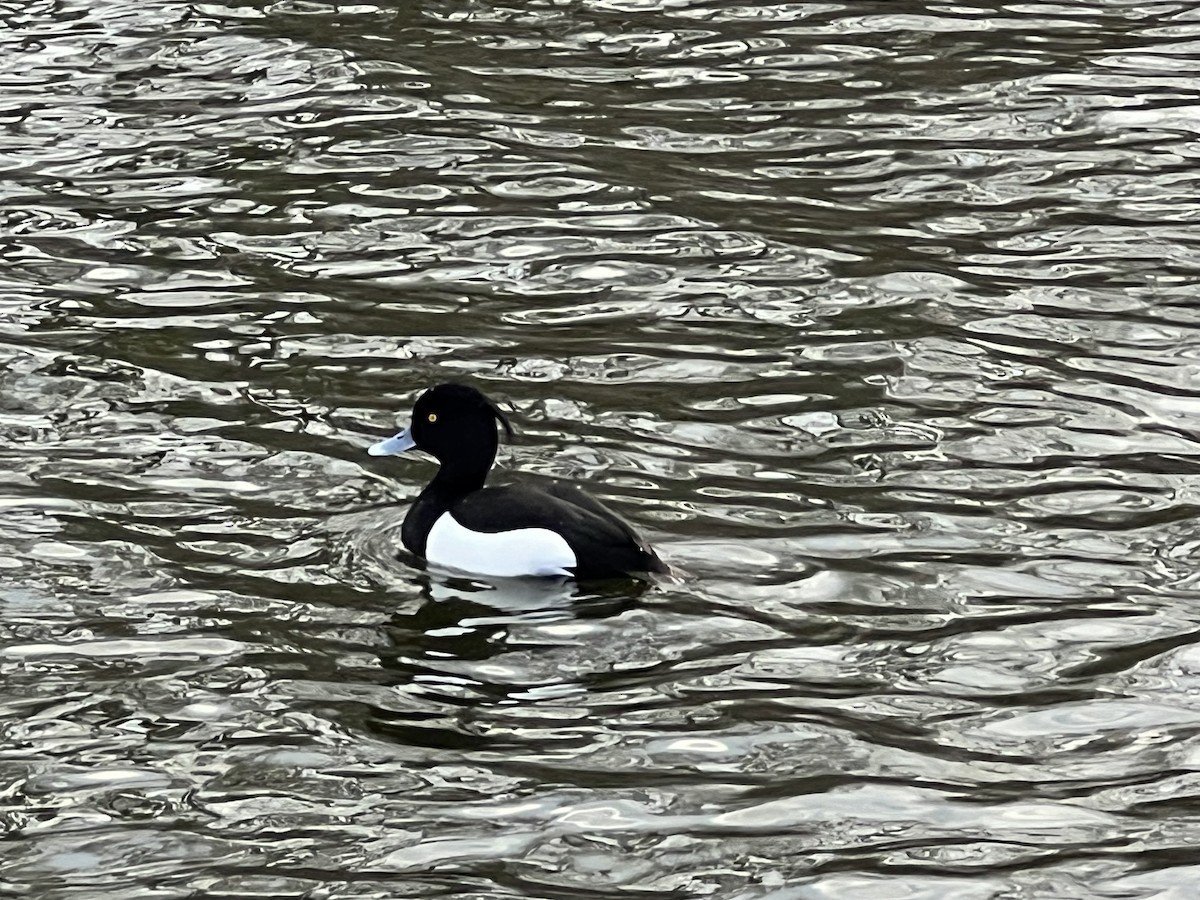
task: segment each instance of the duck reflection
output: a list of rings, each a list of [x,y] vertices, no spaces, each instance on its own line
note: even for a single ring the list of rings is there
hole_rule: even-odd
[[[469,749],[520,741],[507,717],[532,714],[546,701],[553,703],[588,691],[578,674],[580,657],[589,657],[592,638],[606,630],[598,620],[617,616],[637,606],[652,585],[630,581],[582,584],[570,579],[520,578],[484,580],[428,570],[420,576],[422,602],[414,610],[394,614],[387,627],[387,647],[378,652],[380,663],[393,690],[382,703],[370,705],[366,727],[389,740],[411,746]]]
[[[654,585],[627,579],[582,584],[570,578],[493,578],[486,580],[444,570],[430,569],[420,575],[421,604],[411,612],[394,614],[388,627],[396,655],[392,661],[411,673],[415,658],[430,660],[484,660],[510,650],[508,640],[514,627],[533,627],[577,619],[599,619],[617,615],[635,606]]]

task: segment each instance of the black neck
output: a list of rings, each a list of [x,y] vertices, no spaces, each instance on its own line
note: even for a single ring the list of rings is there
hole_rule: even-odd
[[[405,518],[402,529],[401,537],[405,547],[418,556],[426,556],[426,544],[429,533],[438,518],[464,497],[480,489],[484,484],[494,456],[483,466],[462,464],[442,465],[434,478],[418,496]]]
[[[451,504],[462,497],[483,487],[495,457],[494,453],[489,457],[476,463],[467,463],[460,461],[442,464],[433,480],[426,490],[434,490],[450,499]]]

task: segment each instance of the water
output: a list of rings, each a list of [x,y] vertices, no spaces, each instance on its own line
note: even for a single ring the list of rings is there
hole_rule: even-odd
[[[1200,484],[1196,77],[1200,16],[1187,2],[948,4],[907,2],[749,3],[640,0],[376,3],[8,0],[0,4],[0,504],[0,893],[41,898],[313,897],[614,898],[1193,898],[1200,871],[1200,590],[1195,572]],[[501,453],[505,470],[581,480],[643,528],[683,577],[659,586],[499,586],[431,576],[398,551],[403,508],[432,473],[427,460],[372,460],[363,448],[395,427],[422,388],[448,378],[472,380],[507,406],[521,436]]]

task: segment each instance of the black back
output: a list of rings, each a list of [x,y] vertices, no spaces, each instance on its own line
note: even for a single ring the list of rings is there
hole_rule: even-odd
[[[518,483],[486,488],[468,495],[449,509],[459,523],[472,531],[493,533],[521,528],[538,528],[550,530],[563,537],[578,561],[574,571],[580,578],[602,578],[621,577],[637,573],[668,572],[667,567],[627,523],[593,497],[570,485],[552,483],[542,486]]]

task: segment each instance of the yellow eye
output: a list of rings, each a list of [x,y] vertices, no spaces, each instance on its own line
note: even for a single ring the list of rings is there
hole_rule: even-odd
[[[437,421],[438,417],[436,413],[429,413],[426,420],[430,423],[434,423]]]

